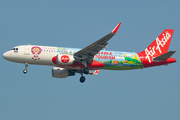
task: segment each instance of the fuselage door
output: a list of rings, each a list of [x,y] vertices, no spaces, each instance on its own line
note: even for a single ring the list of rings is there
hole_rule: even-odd
[[[28,45],[24,47],[24,55],[29,55],[30,53],[30,46]]]

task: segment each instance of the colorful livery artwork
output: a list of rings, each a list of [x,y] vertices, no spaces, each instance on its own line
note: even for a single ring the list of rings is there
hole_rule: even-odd
[[[101,69],[114,70],[123,70],[140,69],[148,67],[158,66],[161,65],[165,65],[176,62],[176,60],[170,57],[177,51],[168,51],[169,46],[173,35],[174,30],[170,29],[165,29],[146,49],[141,52],[136,53],[132,52],[110,51],[104,49],[107,48],[108,41],[114,36],[121,24],[120,22],[110,33],[88,46],[82,49],[73,48],[59,47],[44,46],[34,45],[23,45],[15,47],[11,50],[4,53],[3,56],[5,59],[14,62],[21,63],[25,64],[25,68],[22,72],[27,73],[27,68],[28,64],[29,64],[56,66],[52,68],[52,76],[56,78],[65,78],[69,76],[73,76],[77,73],[81,74],[80,81],[82,84],[85,80],[85,76],[84,78],[83,74],[97,75]]]

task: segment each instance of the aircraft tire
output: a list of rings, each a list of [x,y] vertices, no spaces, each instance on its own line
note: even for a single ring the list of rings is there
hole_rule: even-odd
[[[85,68],[84,68],[83,72],[84,74],[88,74],[89,73],[89,69],[87,67]]]
[[[83,76],[80,77],[80,82],[83,83],[85,82],[85,77]]]
[[[26,74],[27,72],[26,68],[25,70],[24,68],[23,73]]]

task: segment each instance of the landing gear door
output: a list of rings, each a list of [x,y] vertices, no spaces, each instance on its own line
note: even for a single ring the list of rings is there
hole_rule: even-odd
[[[24,55],[29,55],[30,53],[30,46],[28,45],[24,47]]]

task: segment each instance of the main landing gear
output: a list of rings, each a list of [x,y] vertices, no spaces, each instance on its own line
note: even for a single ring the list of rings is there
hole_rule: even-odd
[[[80,82],[83,83],[85,82],[85,77],[83,76],[80,77]]]
[[[83,76],[83,72],[85,74],[89,74],[89,69],[87,67],[87,61],[86,60],[82,60],[81,62],[85,67],[83,71],[81,71],[81,73],[80,82],[83,83],[85,82],[85,77]]]
[[[23,71],[24,74],[28,73],[27,72],[28,63],[25,63],[25,69]]]
[[[89,72],[89,70],[86,66],[83,71],[84,74],[88,74]]]
[[[85,82],[85,77],[83,76],[83,72],[85,74],[89,74],[89,70],[86,66],[83,71],[81,73],[80,82],[83,83]]]

